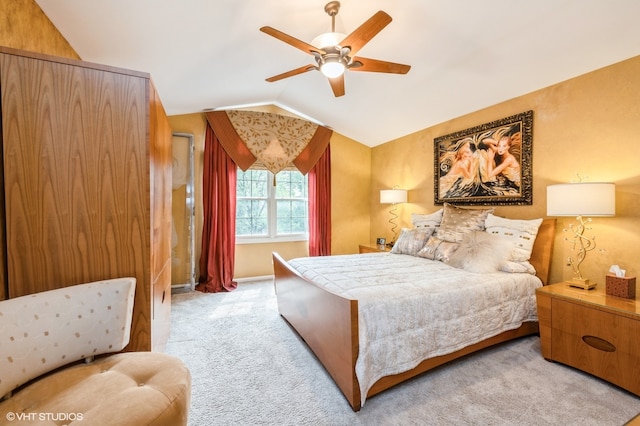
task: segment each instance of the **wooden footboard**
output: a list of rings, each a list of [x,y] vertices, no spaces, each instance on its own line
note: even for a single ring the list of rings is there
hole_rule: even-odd
[[[358,323],[358,304],[356,300],[346,299],[328,291],[307,280],[291,269],[277,253],[273,253],[275,288],[279,313],[293,327],[314,353],[331,376],[347,399],[354,411],[358,411],[361,405],[360,388],[355,372],[355,366],[359,350]]]

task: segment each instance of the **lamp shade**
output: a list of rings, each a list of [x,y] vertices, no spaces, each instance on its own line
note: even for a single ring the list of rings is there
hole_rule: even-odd
[[[380,190],[380,204],[390,204],[403,203],[407,202],[407,190],[399,189],[393,189],[389,190]]]
[[[585,182],[578,183],[560,184],[547,186],[547,216],[615,216],[615,185],[611,183]]]

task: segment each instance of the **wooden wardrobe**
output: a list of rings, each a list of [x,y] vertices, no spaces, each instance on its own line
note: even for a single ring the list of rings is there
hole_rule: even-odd
[[[9,298],[97,280],[133,275],[137,280],[131,339],[127,351],[162,350],[169,335],[171,289],[170,285],[171,201],[171,130],[165,112],[148,74],[78,61],[0,47],[1,142],[2,146],[0,201],[1,298]]]

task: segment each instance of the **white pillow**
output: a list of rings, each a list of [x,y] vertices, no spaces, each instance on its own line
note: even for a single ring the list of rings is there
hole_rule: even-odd
[[[498,236],[503,239],[509,241],[513,248],[509,261],[518,265],[505,265],[507,268],[506,272],[521,272],[536,273],[529,261],[538,231],[543,219],[543,218],[527,220],[509,219],[489,214],[486,219],[485,224],[485,232]]]
[[[442,208],[437,211],[433,213],[427,214],[422,214],[412,213],[412,223],[414,228],[431,228],[435,229],[440,226],[442,220],[443,214],[443,210]]]
[[[516,262],[510,261],[506,261],[500,266],[500,270],[504,272],[515,273],[527,273],[533,275],[537,274],[535,268],[528,261]]]
[[[448,264],[455,267],[479,274],[485,274],[500,271],[502,266],[510,256],[511,250],[511,246],[509,242],[497,236],[481,231],[473,231],[464,235],[457,249],[449,257]]]

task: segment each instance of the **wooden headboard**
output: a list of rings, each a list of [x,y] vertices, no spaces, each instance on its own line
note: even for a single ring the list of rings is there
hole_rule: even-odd
[[[538,233],[533,248],[530,262],[536,271],[536,275],[540,278],[544,285],[549,284],[550,267],[555,237],[556,219],[544,219],[539,228]]]

